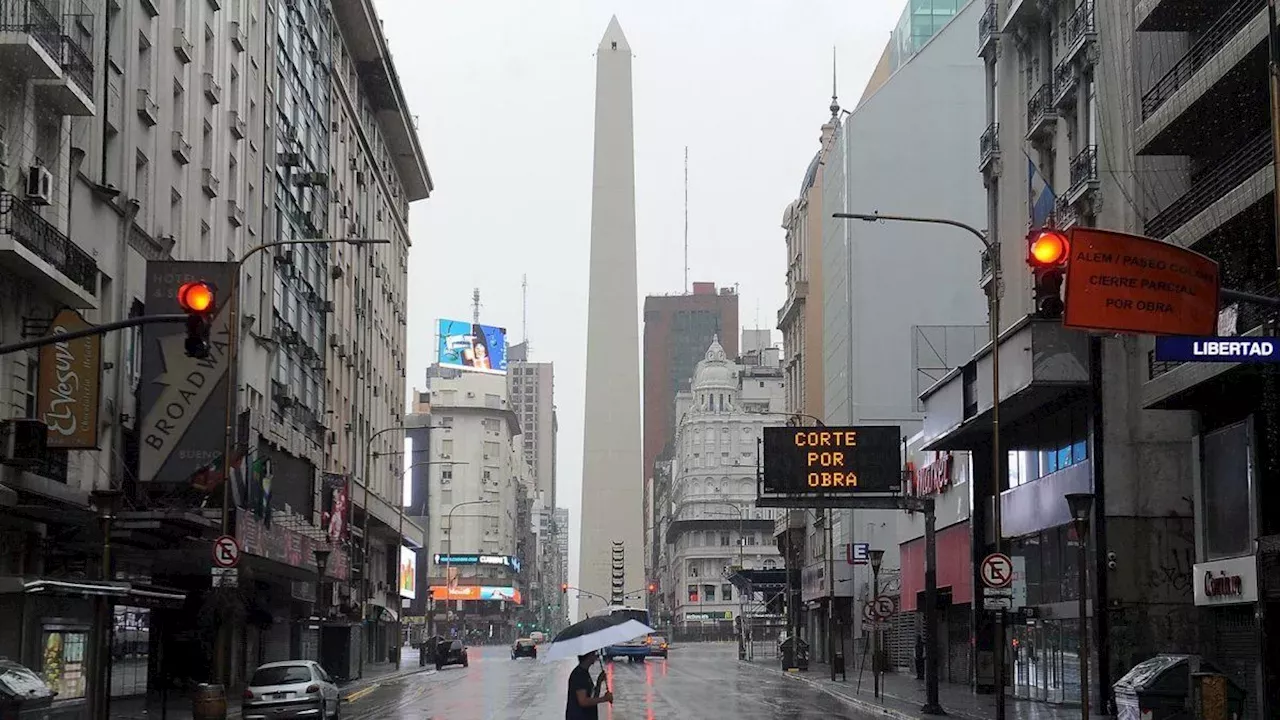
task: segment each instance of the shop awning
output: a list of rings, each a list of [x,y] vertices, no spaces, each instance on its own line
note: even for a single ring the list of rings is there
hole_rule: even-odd
[[[972,581],[971,534],[969,521],[964,521],[937,531],[937,588],[950,590],[952,603],[957,605],[973,602]],[[900,610],[904,612],[916,611],[918,606],[918,595],[922,597],[924,589],[925,541],[922,537],[900,545],[901,574]]]
[[[398,613],[393,609],[377,602],[367,602],[365,610],[365,617],[367,621],[372,622],[395,623],[398,621]]]
[[[32,579],[15,576],[0,577],[0,594],[17,594],[71,597],[106,596],[120,601],[146,606],[161,604],[179,604],[185,601],[187,595],[185,591],[142,584],[112,581],[74,580],[39,578]]]

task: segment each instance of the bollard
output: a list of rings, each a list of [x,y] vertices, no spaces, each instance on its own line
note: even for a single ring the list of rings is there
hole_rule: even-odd
[[[227,720],[227,700],[224,685],[202,683],[196,687],[193,697],[192,720]]]

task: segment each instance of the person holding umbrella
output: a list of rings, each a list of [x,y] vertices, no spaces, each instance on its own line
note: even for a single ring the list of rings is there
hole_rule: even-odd
[[[594,696],[597,686],[602,684],[606,673],[602,670],[597,683],[593,683],[589,670],[598,658],[598,651],[591,651],[578,657],[578,664],[570,674],[568,684],[568,695],[566,709],[566,720],[598,720],[598,705],[613,702],[613,692],[606,690],[602,695]]]

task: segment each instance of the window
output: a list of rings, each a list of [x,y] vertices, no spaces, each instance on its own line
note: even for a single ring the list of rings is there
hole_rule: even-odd
[[[730,601],[732,598],[732,585],[728,584],[723,584],[721,587],[721,596],[722,600],[726,601]]]
[[[1248,554],[1251,550],[1253,534],[1253,447],[1251,422],[1245,421],[1205,434],[1201,441],[1201,467],[1200,490],[1203,542],[1205,561]]]
[[[43,661],[42,674],[45,681],[56,694],[58,700],[78,699],[85,697],[86,683],[85,650],[87,643],[87,629],[56,626],[45,626],[43,634]]]

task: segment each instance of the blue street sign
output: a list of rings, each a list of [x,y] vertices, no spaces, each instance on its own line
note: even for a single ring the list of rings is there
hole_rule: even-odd
[[[869,563],[869,543],[853,543],[847,546],[847,563],[853,565],[861,565]]]
[[[1156,361],[1258,363],[1271,363],[1280,362],[1280,344],[1271,338],[1259,337],[1192,337],[1162,336],[1156,338],[1155,357]]]

